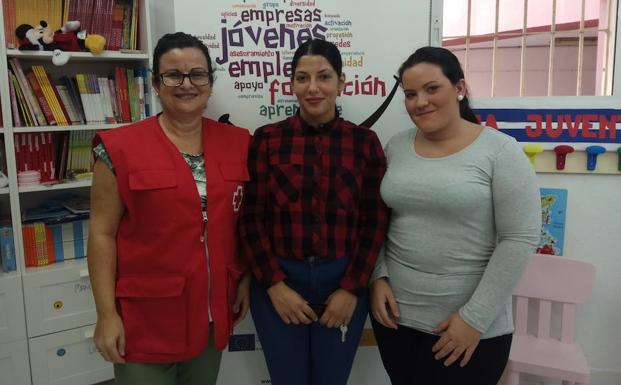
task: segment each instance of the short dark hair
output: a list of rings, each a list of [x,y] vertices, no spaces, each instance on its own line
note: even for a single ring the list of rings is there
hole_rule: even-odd
[[[418,49],[403,62],[398,71],[399,80],[402,82],[403,78],[403,73],[408,69],[420,63],[428,63],[436,65],[441,68],[443,73],[454,86],[461,80],[464,79],[464,73],[458,59],[450,50],[440,47],[427,46]],[[480,123],[470,106],[467,94],[459,103],[460,111],[460,116],[464,119],[477,124]]]
[[[292,74],[294,74],[298,63],[301,57],[307,55],[316,55],[323,56],[328,61],[339,76],[342,74],[342,60],[340,51],[333,43],[319,39],[312,39],[305,42],[298,47],[295,52],[292,61]]]
[[[182,32],[164,34],[158,41],[153,53],[153,68],[152,70],[154,82],[159,82],[160,59],[164,54],[173,49],[178,48],[198,48],[204,55],[208,64],[209,80],[212,85],[214,81],[214,70],[208,48],[201,40],[194,36],[183,32]]]

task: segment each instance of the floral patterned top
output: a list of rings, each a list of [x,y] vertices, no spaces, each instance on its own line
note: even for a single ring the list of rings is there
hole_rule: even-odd
[[[206,177],[206,173],[203,155],[194,155],[182,153],[183,157],[190,168],[194,178],[201,201],[201,206],[204,212],[206,212],[207,194]],[[93,149],[93,150],[97,157],[100,159],[114,172],[114,166],[102,142]]]

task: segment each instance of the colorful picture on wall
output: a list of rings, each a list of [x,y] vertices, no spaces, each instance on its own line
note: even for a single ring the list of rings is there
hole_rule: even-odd
[[[554,255],[563,255],[563,246],[566,215],[567,199],[567,189],[540,188],[542,215],[542,226],[540,243],[537,249],[538,253]]]

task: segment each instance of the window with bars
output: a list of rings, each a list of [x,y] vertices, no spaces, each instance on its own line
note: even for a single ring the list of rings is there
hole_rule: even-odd
[[[611,95],[615,41],[615,26],[617,18],[617,0],[443,0],[443,32],[442,45],[454,52],[461,62],[473,97],[514,96],[607,95]]]

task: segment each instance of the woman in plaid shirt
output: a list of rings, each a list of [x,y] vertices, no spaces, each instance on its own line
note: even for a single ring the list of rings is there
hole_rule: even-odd
[[[251,290],[251,311],[274,385],[346,384],[367,313],[367,285],[385,234],[388,212],[380,197],[379,186],[385,171],[386,163],[382,147],[375,133],[367,128],[358,126],[339,117],[336,108],[336,97],[342,91],[345,81],[340,53],[334,44],[321,40],[309,40],[296,49],[292,62],[292,88],[300,107],[297,113],[285,120],[264,126],[256,130],[250,145],[248,164],[251,182],[246,185],[244,203],[240,217],[240,229],[243,251],[255,277]]]

